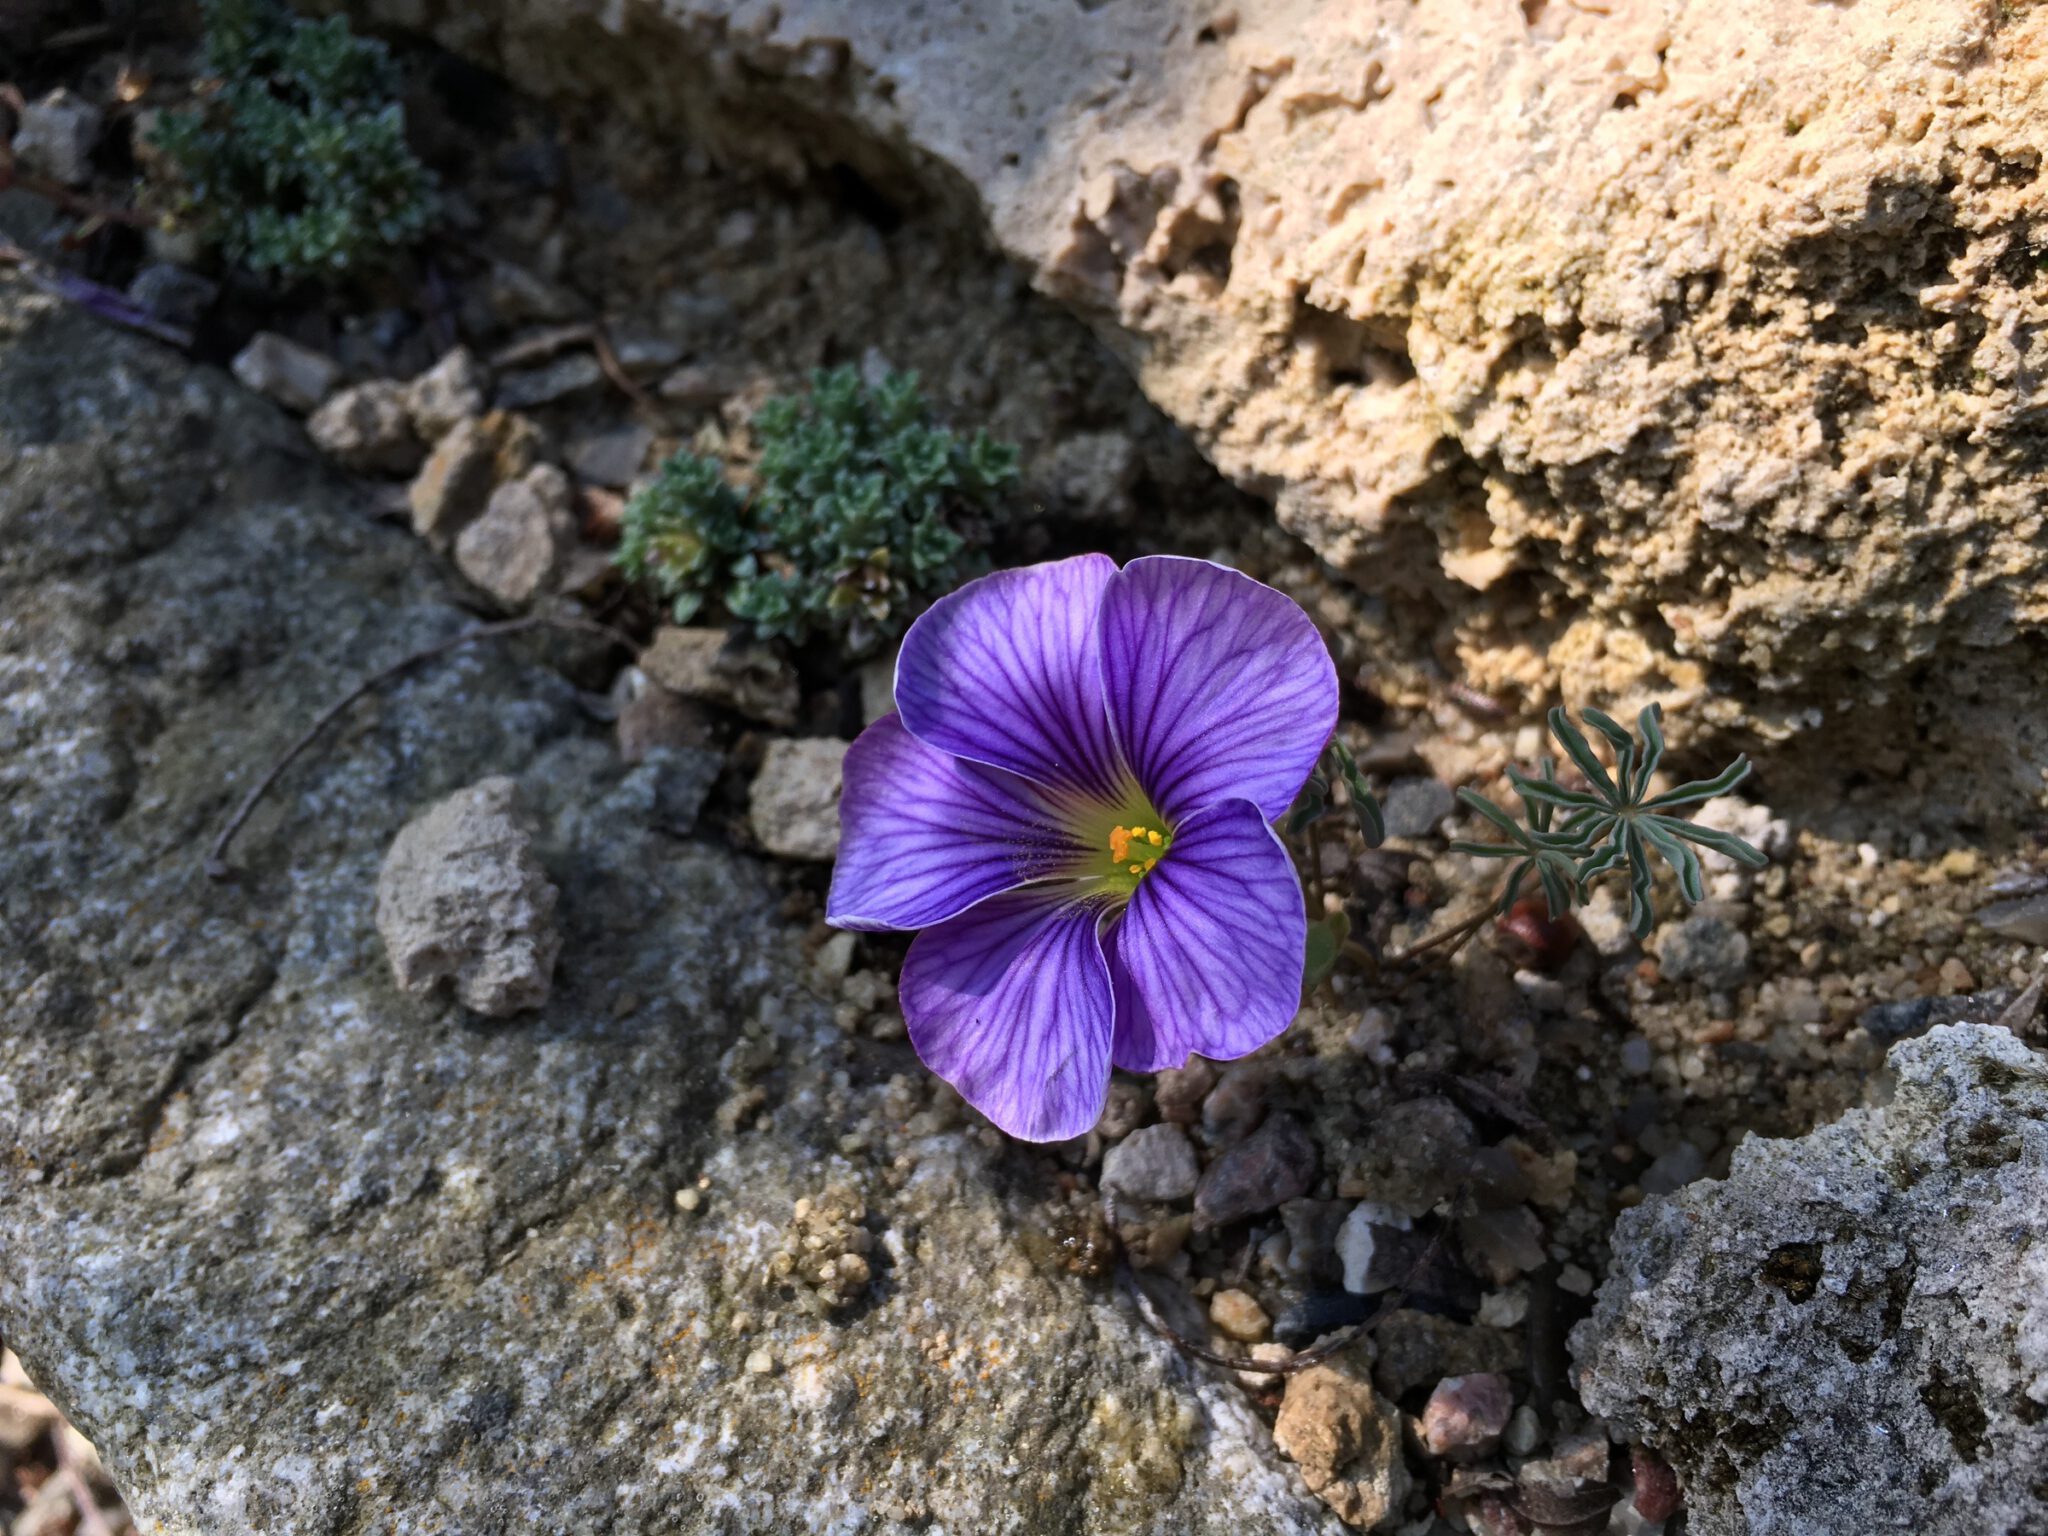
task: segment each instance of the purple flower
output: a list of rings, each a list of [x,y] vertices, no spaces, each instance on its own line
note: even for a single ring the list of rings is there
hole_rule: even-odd
[[[1287,597],[1237,572],[1202,561],[1153,556],[1119,569],[1108,556],[1090,555],[987,575],[934,605],[906,634],[896,674],[897,711],[866,730],[846,756],[841,848],[828,903],[829,922],[850,929],[921,929],[904,962],[900,993],[910,1036],[923,1061],[1008,1134],[1045,1142],[1086,1133],[1100,1116],[1112,1064],[1141,1073],[1183,1065],[1192,1052],[1223,1060],[1247,1054],[1285,1029],[1298,1008],[1307,922],[1298,878],[1271,824],[1286,811],[1332,735],[1338,703],[1334,667],[1310,619]]]

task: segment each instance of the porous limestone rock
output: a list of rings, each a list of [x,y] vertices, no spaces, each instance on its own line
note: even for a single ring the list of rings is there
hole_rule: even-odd
[[[358,704],[288,771],[230,848],[231,882],[208,881],[201,855],[232,803],[321,706],[382,664],[471,623],[411,536],[369,520],[284,416],[214,373],[0,277],[0,1254],[0,1333],[98,1447],[149,1536],[607,1531],[655,1536],[777,1536],[794,1531],[1337,1536],[1336,1519],[1306,1493],[1237,1389],[1188,1364],[1103,1288],[1064,1269],[1058,1165],[1033,1150],[992,1144],[920,1070],[908,1044],[845,1036],[805,975],[805,927],[764,864],[654,823],[659,812],[563,679],[533,662],[538,639],[460,649]],[[372,923],[378,865],[414,810],[492,773],[516,777],[534,818],[536,857],[561,892],[562,963],[545,1009],[491,1022],[394,988]],[[854,1192],[874,1235],[866,1290],[823,1322],[768,1272],[800,1199]]]
[[[1510,702],[1665,700],[1679,744],[1712,734],[1770,747],[1834,781],[1848,755],[1887,776],[1942,758],[1940,813],[2012,815],[2039,792],[2048,748],[2048,563],[2039,508],[2048,477],[2038,380],[2048,363],[2048,184],[2037,176],[2048,131],[2048,8],[1999,0],[1610,0],[1267,0],[969,0],[929,7],[888,0],[345,0],[358,14],[431,34],[545,92],[586,96],[785,169],[845,164],[881,188],[951,208],[1097,325],[1157,401],[1239,482],[1276,498],[1282,522],[1387,598],[1412,660],[1433,657]],[[1417,690],[1431,674],[1388,654],[1382,687]]]
[[[463,528],[454,545],[455,564],[464,576],[506,608],[522,607],[550,589],[575,545],[576,530],[567,476],[554,465],[539,464],[493,491],[482,514]]]
[[[399,988],[423,995],[448,979],[463,1006],[488,1016],[506,1016],[543,1005],[547,999],[561,939],[553,918],[558,895],[532,852],[530,834],[519,813],[517,781],[496,775],[450,795],[421,812],[400,831],[382,865],[377,888],[377,924]]]
[[[749,794],[749,822],[761,846],[780,857],[821,862],[835,857],[840,842],[839,807],[847,743],[833,738],[777,739],[769,743]]]
[[[1623,1214],[1614,1235],[1615,1268],[1572,1340],[1583,1400],[1622,1434],[1654,1445],[1680,1473],[1695,1536],[1858,1536],[1876,1530],[2015,1532],[2048,1527],[2048,1059],[1999,1027],[1954,1023],[1892,1048],[1893,1098],[1792,1141],[1749,1140],[1736,1151],[1727,1180],[1700,1182]]]
[[[406,475],[417,469],[425,452],[413,429],[406,404],[405,387],[390,380],[374,380],[337,391],[309,417],[306,430],[316,445],[346,468],[368,474]]]

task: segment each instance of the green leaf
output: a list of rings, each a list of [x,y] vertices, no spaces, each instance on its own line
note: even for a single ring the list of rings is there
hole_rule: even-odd
[[[1768,855],[1733,834],[1715,829],[1705,828],[1678,818],[1657,816],[1651,819],[1670,835],[1705,847],[1752,868],[1761,868],[1769,863]]]
[[[1740,756],[1719,774],[1710,779],[1689,782],[1644,803],[1643,808],[1653,812],[1712,799],[1726,793],[1747,776],[1751,766],[1746,756]]]
[[[1304,997],[1312,992],[1333,972],[1350,932],[1349,918],[1340,910],[1308,924],[1305,948],[1303,988]]]
[[[1610,803],[1597,794],[1565,788],[1553,782],[1528,778],[1512,767],[1507,770],[1507,775],[1517,792],[1526,800],[1562,808],[1606,809]]]
[[[1604,766],[1583,734],[1572,723],[1562,707],[1554,707],[1548,712],[1547,719],[1550,732],[1608,805],[1620,803],[1620,794]]]
[[[1638,765],[1635,782],[1626,786],[1630,802],[1639,802],[1647,791],[1665,752],[1665,740],[1661,730],[1661,707],[1653,701],[1640,711],[1637,724],[1645,745]]]

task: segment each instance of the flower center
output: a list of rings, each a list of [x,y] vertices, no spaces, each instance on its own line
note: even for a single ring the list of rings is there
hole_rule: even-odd
[[[1108,835],[1108,846],[1112,864],[1120,871],[1134,877],[1141,877],[1152,869],[1170,845],[1170,838],[1159,828],[1134,824],[1129,826],[1118,825],[1111,828]]]

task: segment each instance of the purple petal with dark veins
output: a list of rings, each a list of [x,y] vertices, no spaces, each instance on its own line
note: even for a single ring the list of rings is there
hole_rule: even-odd
[[[1236,571],[1200,560],[1147,556],[1126,566],[1109,585],[1102,603],[1101,639],[1103,676],[1112,727],[1146,794],[1172,823],[1226,796],[1249,799],[1270,822],[1285,813],[1330,738],[1338,711],[1335,667],[1313,623],[1294,601]]]
[[[1102,1112],[1109,1078],[1113,1007],[1109,970],[1097,932],[1101,902],[1076,898],[1076,886],[1066,882],[998,895],[916,937],[903,965],[899,994],[911,1041],[927,1066],[1009,1135],[1032,1141],[1058,1141],[1086,1133]]]
[[[1113,800],[1124,783],[1105,715],[1095,631],[1101,597],[1117,570],[1108,556],[1093,554],[1021,568],[997,571],[940,600],[912,625],[903,642],[896,676],[896,703],[911,734],[934,748],[1023,775],[1045,785]]]
[[[847,752],[840,808],[841,840],[827,905],[827,921],[837,927],[862,930],[922,928],[951,917],[985,898],[1069,866],[1081,849],[1057,829],[1043,792],[1023,778],[954,758],[915,739],[892,713],[867,728]]]
[[[1117,1007],[1113,1057],[1116,1066],[1143,1072],[1182,1067],[1193,1052],[1218,1060],[1243,1056],[1283,1032],[1299,1010],[1307,924],[1301,889],[1291,861],[1257,805],[1239,798],[1211,804],[1177,827],[1168,853],[1141,881],[1114,934],[1112,967]]]

